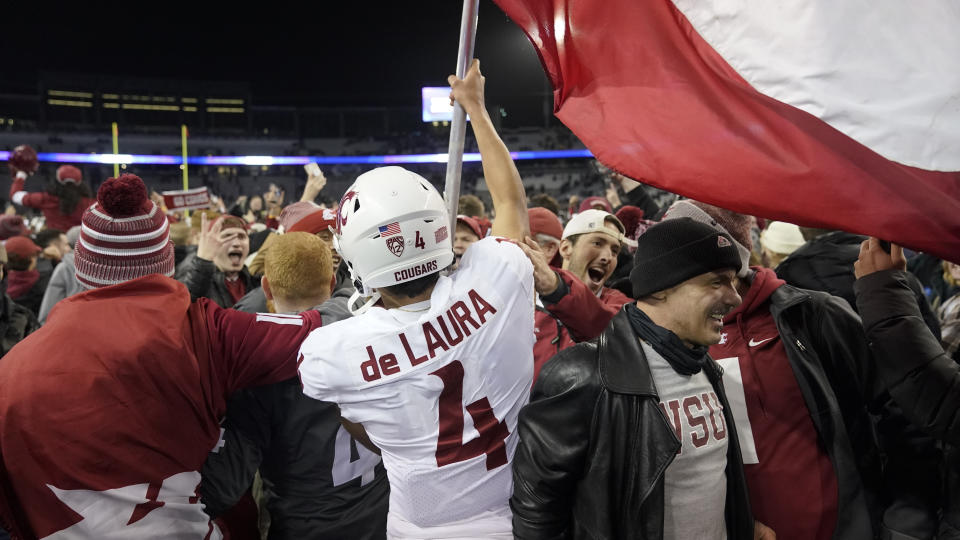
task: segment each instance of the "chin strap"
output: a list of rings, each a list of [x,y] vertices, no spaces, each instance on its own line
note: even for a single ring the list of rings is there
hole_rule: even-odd
[[[351,313],[355,316],[360,315],[364,313],[381,298],[380,293],[375,291],[372,296],[366,297],[362,296],[359,290],[356,290],[351,296],[348,302],[348,307]],[[366,298],[365,302],[357,308],[356,305],[361,298]]]

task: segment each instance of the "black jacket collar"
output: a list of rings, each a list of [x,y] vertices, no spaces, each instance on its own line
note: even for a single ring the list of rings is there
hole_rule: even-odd
[[[658,396],[644,352],[630,324],[626,311],[622,307],[598,339],[598,348],[599,376],[602,385],[611,391],[619,393],[657,397]]]

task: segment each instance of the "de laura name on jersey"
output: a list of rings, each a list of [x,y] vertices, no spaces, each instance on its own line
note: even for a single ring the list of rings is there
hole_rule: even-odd
[[[469,303],[461,300],[452,303],[445,313],[432,320],[425,321],[420,328],[423,334],[423,341],[414,339],[414,343],[425,343],[426,351],[416,350],[411,345],[411,341],[404,332],[397,333],[398,345],[404,350],[400,357],[405,357],[405,362],[398,361],[398,353],[392,352],[378,356],[370,344],[365,347],[369,359],[359,364],[363,379],[368,382],[376,381],[384,377],[389,377],[434,358],[439,350],[447,351],[471,336],[473,331],[479,330],[498,310],[489,302],[479,295],[474,289],[470,289],[467,295]]]

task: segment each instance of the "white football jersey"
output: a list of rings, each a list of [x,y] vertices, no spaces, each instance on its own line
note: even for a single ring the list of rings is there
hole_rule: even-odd
[[[359,316],[314,330],[301,346],[300,374],[305,393],[312,398],[338,403],[344,418],[362,424],[373,443],[381,449],[391,487],[390,514],[401,518],[395,521],[423,529],[462,523],[468,533],[472,517],[487,524],[486,516],[501,515],[505,533],[510,531],[508,500],[512,492],[511,461],[518,442],[516,428],[519,409],[528,402],[533,370],[534,316],[532,264],[515,244],[490,236],[470,245],[453,275],[439,278],[429,301],[388,310],[376,307]],[[399,523],[387,524],[400,535]]]

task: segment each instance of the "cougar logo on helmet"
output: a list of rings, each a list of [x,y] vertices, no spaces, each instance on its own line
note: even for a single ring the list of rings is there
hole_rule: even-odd
[[[342,226],[347,224],[347,217],[344,210],[348,202],[352,200],[357,194],[353,191],[348,191],[341,200],[338,207],[338,215],[336,231],[337,235],[342,234]]]

